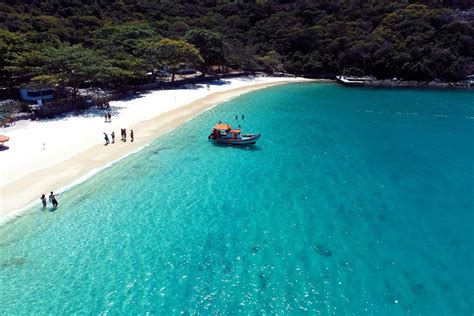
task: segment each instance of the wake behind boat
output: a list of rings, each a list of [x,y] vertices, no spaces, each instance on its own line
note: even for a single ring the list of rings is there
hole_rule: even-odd
[[[259,138],[260,138],[261,134],[241,134],[241,129],[233,129],[230,124],[218,123],[213,129],[211,133],[208,137],[208,139],[216,142],[217,143],[236,145],[252,145],[256,143]]]

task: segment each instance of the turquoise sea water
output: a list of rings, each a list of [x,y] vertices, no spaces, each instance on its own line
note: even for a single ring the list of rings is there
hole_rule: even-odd
[[[36,207],[28,214],[0,228],[0,314],[209,314],[278,314],[433,315],[472,315],[474,311],[474,140],[474,92],[452,91],[390,90],[350,89],[331,84],[297,84],[271,88],[242,96],[205,113],[147,147],[59,196],[60,208],[54,212]],[[263,135],[256,147],[249,149],[215,146],[207,141],[208,132],[217,120],[228,120],[243,113],[246,119],[230,122],[242,125],[244,132],[259,132]]]

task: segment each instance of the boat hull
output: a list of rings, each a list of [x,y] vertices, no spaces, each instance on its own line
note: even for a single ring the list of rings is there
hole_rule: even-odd
[[[253,145],[257,142],[261,135],[259,134],[254,134],[252,135],[242,135],[242,139],[227,138],[223,137],[219,137],[215,139],[210,139],[213,141],[220,144],[224,144],[240,146],[245,145]]]
[[[375,78],[367,77],[360,78],[356,77],[350,77],[340,76],[336,76],[336,81],[346,86],[363,86],[372,82]]]

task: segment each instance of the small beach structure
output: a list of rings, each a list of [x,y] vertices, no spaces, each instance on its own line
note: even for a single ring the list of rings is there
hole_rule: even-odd
[[[208,137],[208,139],[217,143],[235,145],[252,145],[256,143],[259,138],[260,138],[261,134],[242,134],[240,129],[233,129],[230,124],[220,123],[215,125],[211,133]]]
[[[29,102],[35,102],[40,106],[42,105],[43,101],[52,100],[54,97],[54,88],[48,88],[36,89],[24,87],[20,89],[20,94],[23,100]]]

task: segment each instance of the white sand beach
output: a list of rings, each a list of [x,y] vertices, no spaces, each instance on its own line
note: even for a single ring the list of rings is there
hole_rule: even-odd
[[[105,166],[141,148],[155,139],[210,107],[241,94],[275,85],[308,80],[299,78],[256,77],[258,78],[239,78],[223,80],[223,84],[211,84],[208,89],[205,84],[179,89],[150,91],[132,99],[110,102],[112,117],[112,122],[105,122],[103,110],[88,110],[81,114],[72,114],[48,120],[32,121],[18,121],[14,126],[0,129],[0,133],[10,137],[10,141],[6,144],[9,148],[0,152],[0,164],[2,168],[0,172],[0,222],[5,221],[19,213],[20,209],[38,200],[41,194],[59,190]],[[121,143],[120,138],[120,128],[135,129],[135,142]],[[110,136],[111,131],[115,132],[116,143],[104,147],[104,132]]]

